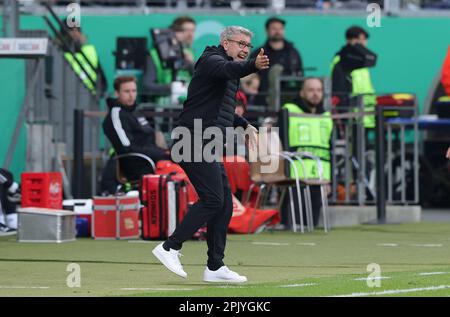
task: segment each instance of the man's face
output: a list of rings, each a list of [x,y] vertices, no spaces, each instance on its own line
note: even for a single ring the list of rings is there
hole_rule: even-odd
[[[244,79],[242,82],[242,89],[243,89],[245,93],[249,94],[254,95],[258,94],[260,84],[260,80],[258,77],[254,78],[256,77],[249,79]]]
[[[84,44],[86,40],[85,36],[82,34],[78,28],[70,28],[69,31],[69,33],[71,37],[73,40],[74,41],[81,44]]]
[[[269,41],[281,41],[284,39],[285,33],[284,26],[282,23],[278,22],[272,22],[267,29],[267,36]]]
[[[137,87],[135,82],[131,81],[130,82],[122,83],[119,90],[115,92],[117,98],[120,104],[124,105],[125,106],[133,106],[135,103],[137,96]]]
[[[236,105],[235,112],[237,114],[241,116],[245,115],[244,114],[244,107],[241,105]]]
[[[365,47],[367,47],[368,40],[366,36],[362,33],[363,34],[360,34],[358,38],[353,39],[349,40],[349,43],[352,45],[359,44]]]
[[[251,45],[250,40],[252,39],[248,36],[243,34],[232,35],[232,38],[223,41],[223,46],[228,56],[232,57],[236,61],[244,61],[247,57],[249,55],[250,49],[248,45]]]
[[[300,92],[300,97],[305,100],[312,105],[315,106],[319,105],[322,102],[323,98],[323,87],[322,82],[318,79],[309,79],[305,81],[303,86]]]
[[[188,46],[192,46],[193,40],[194,40],[196,25],[193,23],[189,22],[185,22],[182,26],[184,37],[183,43],[187,45]]]
[[[182,24],[181,30],[175,32],[175,36],[178,42],[190,47],[192,45],[195,33],[195,24],[190,22],[186,22]]]

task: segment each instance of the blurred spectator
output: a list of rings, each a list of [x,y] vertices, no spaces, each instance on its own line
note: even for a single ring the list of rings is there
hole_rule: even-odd
[[[64,56],[71,66],[73,70],[88,89],[93,92],[98,91],[102,95],[107,91],[107,81],[100,63],[96,49],[94,45],[88,43],[86,35],[82,32],[81,27],[69,27],[65,18],[63,22],[69,39],[70,39],[69,47],[63,47],[65,52]],[[97,90],[96,86],[100,85]],[[71,52],[75,55],[73,56],[70,52]],[[78,64],[75,59],[79,62]]]
[[[450,161],[450,147],[449,147],[446,154],[446,159],[447,157]]]
[[[246,112],[247,102],[247,98],[245,94],[242,91],[238,90],[236,94],[236,104],[235,113],[236,113],[241,116],[244,116],[245,110]]]
[[[12,173],[6,169],[0,168],[0,235],[7,235],[15,233],[17,229],[17,222],[16,205],[20,202],[21,198],[19,185],[15,182]]]
[[[375,91],[372,83],[369,68],[374,66],[376,61],[376,55],[367,48],[369,33],[359,26],[352,26],[345,32],[346,42],[347,42],[335,56],[332,63],[332,87],[333,105],[338,107],[353,107],[357,106],[357,100],[356,96],[361,96],[365,111],[375,111],[376,99]],[[375,120],[374,116],[364,116],[364,126],[367,128],[375,128]]]
[[[188,84],[192,77],[195,58],[192,46],[195,33],[196,23],[191,17],[186,16],[182,16],[175,19],[172,23],[170,27],[174,33],[175,39],[179,42],[182,47],[184,56],[183,66],[177,71],[176,78],[173,78],[173,74],[172,69],[169,65],[165,65],[161,60],[155,47],[150,50],[150,53],[147,57],[146,67],[143,76],[143,85],[144,93],[155,96],[158,96],[150,99],[159,104],[170,104],[171,84],[174,81],[182,81]]]
[[[256,57],[262,47],[265,53],[269,58],[271,66],[268,70],[263,70],[259,72],[260,78],[260,87],[259,92],[261,95],[256,100],[259,105],[267,105],[266,97],[269,89],[269,74],[272,67],[278,64],[282,66],[282,76],[297,76],[302,74],[303,70],[302,60],[300,54],[293,44],[285,39],[285,21],[276,17],[272,17],[267,20],[265,26],[267,37],[266,43],[252,52],[250,58]]]
[[[241,85],[240,87],[243,92],[247,98],[248,104],[249,105],[256,105],[256,98],[259,90],[260,84],[260,78],[258,74],[254,73],[253,73],[241,79]]]

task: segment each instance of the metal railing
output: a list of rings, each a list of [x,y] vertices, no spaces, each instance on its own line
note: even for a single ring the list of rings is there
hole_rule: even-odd
[[[419,204],[419,133],[417,121],[417,105],[412,106],[377,106],[375,112],[367,112],[360,106],[357,111],[332,115],[334,126],[332,138],[333,149],[331,158],[333,174],[332,181],[332,194],[330,200],[331,204],[367,205],[376,204],[378,195],[382,189],[387,197],[386,204]],[[366,129],[363,122],[365,116],[378,116],[382,126],[378,136],[376,129]],[[393,111],[410,111],[410,120],[404,121],[390,119],[384,115]],[[377,155],[382,155],[382,181],[377,179]],[[405,130],[409,130],[413,133],[407,139]],[[377,141],[382,143],[381,149],[377,148]],[[387,186],[380,188],[380,181]]]

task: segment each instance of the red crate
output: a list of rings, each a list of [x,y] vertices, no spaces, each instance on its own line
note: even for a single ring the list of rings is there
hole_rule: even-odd
[[[63,196],[62,181],[62,175],[58,172],[29,172],[21,174],[21,192],[22,196],[21,207],[36,207],[56,209],[62,209]]]

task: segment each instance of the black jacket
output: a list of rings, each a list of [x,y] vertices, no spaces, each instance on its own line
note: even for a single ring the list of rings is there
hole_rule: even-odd
[[[374,66],[376,61],[377,55],[368,49],[358,44],[354,45],[348,44],[341,48],[341,50],[334,55],[336,56],[340,56],[340,60],[334,67],[332,71],[332,93],[334,100],[334,105],[338,107],[343,107],[356,106],[356,99],[351,97],[353,86],[351,72],[357,69]]]
[[[131,153],[131,152],[144,154],[156,161],[161,159],[164,151],[156,146],[155,141],[155,132],[154,130],[141,112],[137,110],[137,106],[123,106],[115,99],[110,98],[106,100],[110,110],[103,122],[103,129],[105,134],[118,154],[122,154]]]
[[[291,42],[284,40],[285,45],[283,49],[277,51],[272,49],[267,41],[263,46],[256,49],[252,52],[251,57],[256,57],[260,51],[261,48],[264,48],[264,54],[268,56],[271,65],[279,64],[283,66],[283,75],[300,75],[303,71],[303,65],[301,57],[298,51]],[[260,84],[259,91],[265,93],[268,91],[268,87],[269,83],[268,78],[270,68],[268,69],[259,71],[260,79]],[[265,100],[266,96],[261,96],[261,98],[258,98],[258,103],[266,104]]]
[[[228,127],[233,127],[241,126],[246,128],[248,123],[245,119],[234,113],[235,107],[235,98],[239,85],[239,79],[257,71],[255,64],[255,58],[242,62],[237,62],[227,55],[223,47],[219,46],[208,46],[198,60],[195,65],[193,77],[189,85],[187,99],[184,103],[183,109],[178,119],[178,126],[186,127],[190,129],[194,128],[194,119],[202,119],[202,125],[203,129],[212,126],[216,126],[222,129]]]

